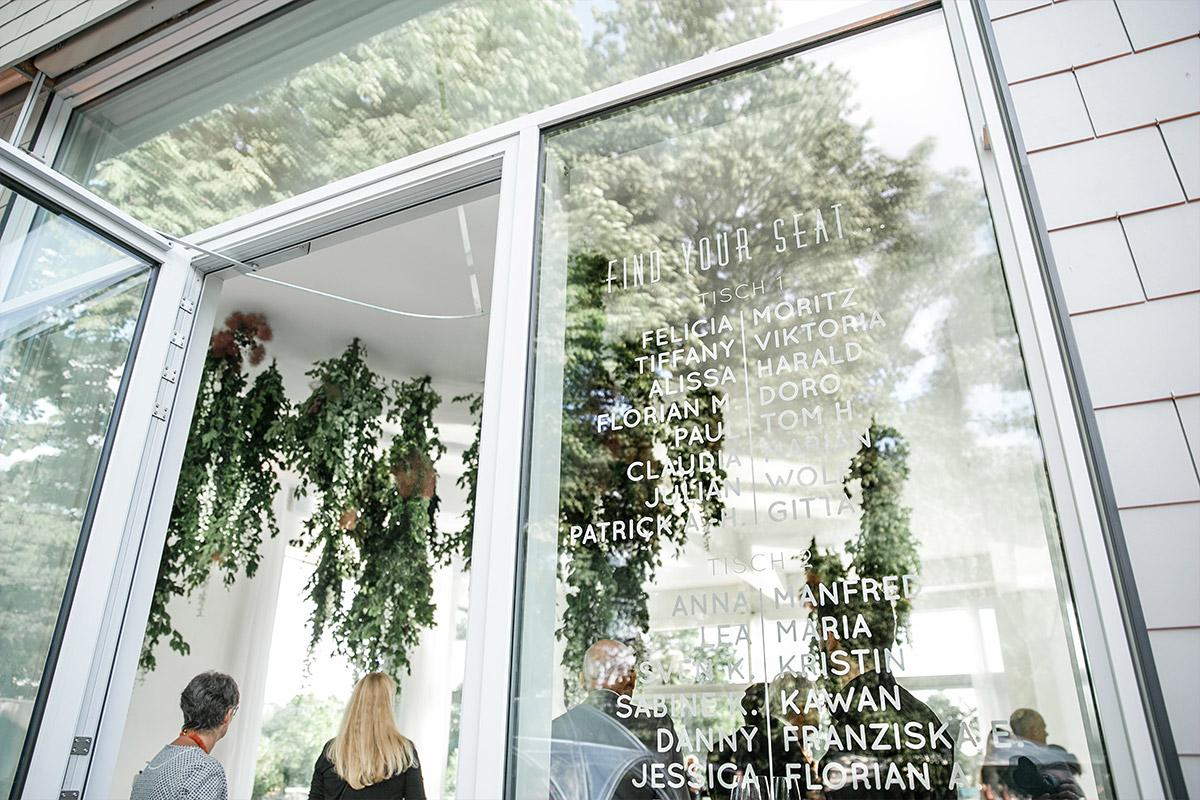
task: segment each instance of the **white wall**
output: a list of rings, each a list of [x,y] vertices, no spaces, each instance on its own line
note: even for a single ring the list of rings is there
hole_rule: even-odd
[[[1200,346],[1200,1],[1186,0],[991,0],[987,3],[1042,207],[1100,430],[1177,747],[1191,796],[1200,798],[1200,699],[1195,680],[1200,662]]]

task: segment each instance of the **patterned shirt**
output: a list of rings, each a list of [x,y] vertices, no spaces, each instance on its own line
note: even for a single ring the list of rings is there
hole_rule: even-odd
[[[219,761],[198,747],[166,745],[135,779],[130,799],[138,800],[227,800],[228,791],[224,770]]]

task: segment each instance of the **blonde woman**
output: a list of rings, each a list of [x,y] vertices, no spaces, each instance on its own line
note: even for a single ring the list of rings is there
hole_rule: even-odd
[[[343,798],[378,798],[382,800],[425,800],[425,794],[417,752],[411,741],[399,732],[395,723],[393,704],[396,684],[385,673],[371,673],[362,678],[355,687],[344,714],[337,736],[326,744],[316,762],[308,800],[337,800]]]

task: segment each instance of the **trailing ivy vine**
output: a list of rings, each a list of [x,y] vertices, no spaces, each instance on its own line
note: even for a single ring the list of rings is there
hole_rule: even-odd
[[[434,517],[438,504],[434,463],[445,450],[431,418],[440,400],[428,377],[388,384],[369,369],[361,342],[356,338],[341,356],[318,363],[307,375],[313,379],[313,392],[296,410],[294,462],[304,481],[298,493],[318,492],[320,503],[306,523],[299,543],[317,554],[317,566],[307,588],[314,605],[310,648],[329,630],[338,652],[364,671],[408,669],[408,652],[416,643],[421,629],[433,625],[430,543],[437,535]],[[400,429],[385,445],[383,420]],[[353,585],[353,597],[344,596]]]
[[[167,604],[172,596],[188,596],[205,585],[214,569],[220,571],[225,585],[231,585],[241,572],[253,577],[259,563],[263,530],[273,537],[279,533],[271,505],[280,488],[276,472],[286,464],[289,410],[280,374],[274,362],[250,381],[244,369],[244,359],[257,366],[265,358],[265,343],[272,339],[272,329],[260,315],[234,312],[211,340],[173,505],[139,663],[143,670],[153,670],[156,664],[153,648],[166,635],[172,649],[185,655],[191,648],[172,623]]]
[[[188,596],[206,584],[215,569],[229,586],[239,574],[255,575],[264,532],[273,537],[279,533],[271,502],[280,490],[279,469],[294,468],[302,478],[296,494],[314,493],[318,502],[297,543],[318,554],[316,567],[307,588],[313,607],[310,649],[329,631],[338,651],[363,670],[407,668],[421,630],[433,625],[431,570],[459,555],[469,564],[480,432],[463,456],[466,470],[457,483],[468,493],[468,524],[461,530],[438,532],[435,462],[446,452],[432,417],[441,400],[428,377],[388,383],[369,368],[362,343],[356,338],[339,357],[317,363],[307,374],[312,380],[312,394],[294,407],[287,402],[280,373],[273,362],[250,382],[243,364],[261,364],[272,330],[259,315],[237,313],[212,337],[175,499],[140,661],[143,670],[155,669],[154,646],[166,635],[172,648],[185,655],[191,648],[171,622],[167,606],[173,596]],[[478,418],[481,396],[457,397]]]
[[[455,396],[451,402],[468,404],[468,410],[475,422],[475,431],[473,441],[464,451],[462,458],[464,469],[455,484],[466,492],[466,509],[462,516],[465,520],[465,526],[457,531],[443,533],[430,544],[435,563],[442,566],[449,565],[453,556],[458,554],[464,561],[464,570],[470,570],[471,563],[473,532],[476,504],[481,430],[482,394]]]

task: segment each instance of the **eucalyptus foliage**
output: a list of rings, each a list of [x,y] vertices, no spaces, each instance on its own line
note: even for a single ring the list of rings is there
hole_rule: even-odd
[[[438,503],[432,466],[444,450],[431,416],[441,400],[426,377],[390,385],[368,367],[362,343],[356,338],[340,357],[320,362],[307,373],[315,385],[311,395],[296,407],[295,463],[304,481],[298,493],[318,492],[319,504],[305,524],[300,543],[317,554],[317,566],[307,588],[314,605],[310,646],[315,646],[326,631],[331,632],[337,651],[363,671],[408,669],[408,651],[416,644],[420,630],[433,625],[430,543],[436,535],[434,516]],[[385,443],[384,421],[401,431]]]
[[[154,646],[167,635],[171,648],[185,655],[191,650],[180,631],[173,626],[167,606],[172,596],[188,596],[207,584],[212,571],[220,571],[225,586],[232,584],[240,573],[253,576],[258,566],[264,531],[274,538],[279,531],[271,506],[280,488],[277,473],[287,462],[289,410],[280,373],[273,362],[251,381],[244,369],[244,359],[257,366],[264,358],[264,344],[273,338],[270,327],[259,315],[234,313],[226,320],[225,329],[212,336],[173,506],[139,663],[144,670],[155,669]]]

